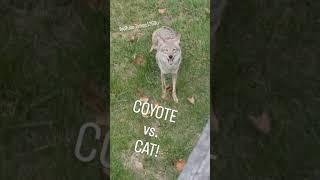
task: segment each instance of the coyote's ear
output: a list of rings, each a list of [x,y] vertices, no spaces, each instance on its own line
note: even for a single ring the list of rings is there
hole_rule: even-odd
[[[181,34],[177,34],[177,37],[174,39],[176,39],[176,43],[179,44],[180,43],[181,35]]]
[[[164,44],[164,40],[160,37],[159,36],[157,37],[158,45],[160,45],[160,46]]]

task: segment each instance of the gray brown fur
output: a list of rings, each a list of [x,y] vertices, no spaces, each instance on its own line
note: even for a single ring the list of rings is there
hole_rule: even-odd
[[[157,51],[156,56],[156,61],[159,67],[161,72],[162,94],[162,98],[165,98],[166,94],[166,86],[164,74],[171,74],[172,76],[172,96],[175,102],[178,102],[178,99],[176,95],[176,86],[177,74],[180,66],[181,60],[181,56],[180,39],[181,35],[175,32],[172,28],[168,27],[162,27],[153,32],[152,37],[152,46],[150,50],[150,52],[155,49]]]

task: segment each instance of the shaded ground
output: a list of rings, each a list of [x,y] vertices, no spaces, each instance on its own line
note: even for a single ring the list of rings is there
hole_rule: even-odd
[[[74,148],[79,130],[82,124],[89,121],[96,121],[95,112],[88,107],[90,103],[83,101],[81,91],[85,79],[94,82],[94,86],[101,91],[105,88],[106,70],[104,30],[104,17],[102,11],[96,10],[95,5],[90,5],[83,1],[77,3],[70,1],[37,1],[29,0],[20,2],[12,1],[0,1],[0,8],[0,131],[0,179],[84,179],[101,177],[101,166],[97,159],[89,163],[82,163],[74,157]],[[91,142],[86,139],[83,149],[84,153],[94,147],[99,147],[98,142]],[[104,101],[104,95],[99,101]]]
[[[320,120],[320,99],[320,84],[319,41],[320,19],[319,12],[320,4],[316,1],[290,1],[286,0],[278,1],[230,1],[226,9],[221,26],[217,34],[217,48],[215,56],[214,71],[215,80],[214,96],[215,106],[220,125],[220,132],[213,135],[216,160],[213,161],[215,179],[320,179],[320,173]],[[266,111],[271,117],[271,129],[269,133],[264,134],[256,130],[248,117],[250,114],[258,115]]]

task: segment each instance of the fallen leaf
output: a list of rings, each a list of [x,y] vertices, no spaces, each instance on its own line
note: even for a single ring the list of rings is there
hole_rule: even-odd
[[[144,97],[140,97],[140,101],[145,102],[145,103],[149,101],[149,97],[147,96],[142,96]]]
[[[185,160],[181,159],[179,159],[176,163],[176,168],[178,172],[182,172],[182,170],[183,170],[186,163]]]
[[[135,41],[137,39],[135,35],[134,34],[130,34],[129,36],[128,34],[128,41],[131,42]]]
[[[268,114],[269,113],[263,112],[260,116],[256,117],[255,117],[251,115],[249,116],[249,120],[250,118],[252,122],[255,127],[260,131],[265,134],[268,134],[270,132],[271,126],[271,119]]]
[[[134,57],[133,64],[141,65],[145,63],[145,59],[143,55],[139,54],[136,55],[135,53]]]
[[[158,11],[160,14],[164,14],[166,12],[166,8],[161,8],[159,9],[158,10]]]
[[[128,35],[129,42],[130,41],[132,42],[137,40],[141,37],[144,36],[144,33],[138,30],[136,30],[134,31]]]
[[[195,100],[193,96],[192,97],[188,97],[187,99],[191,104],[195,104]]]

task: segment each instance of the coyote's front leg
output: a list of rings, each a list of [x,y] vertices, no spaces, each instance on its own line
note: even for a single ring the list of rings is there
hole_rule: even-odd
[[[166,88],[165,77],[163,73],[161,71],[161,82],[162,92],[161,97],[164,99],[166,96]]]
[[[178,99],[176,95],[176,86],[177,74],[172,74],[172,82],[173,86],[172,93],[173,100],[177,103],[178,103]]]

